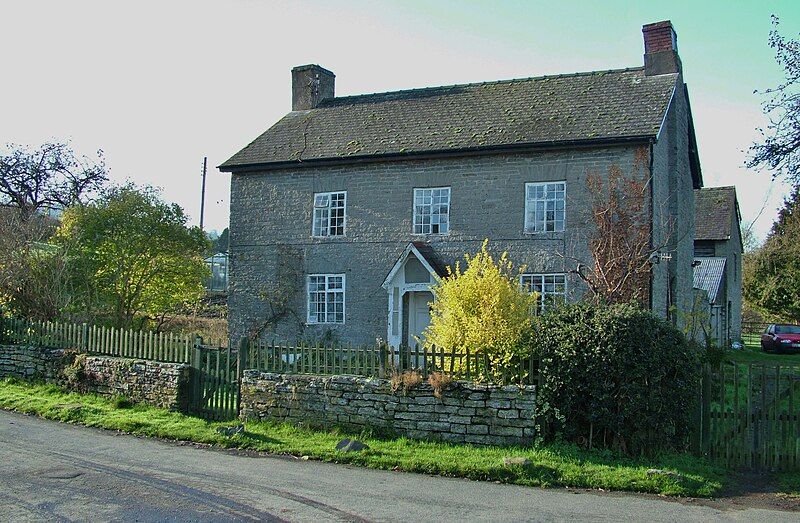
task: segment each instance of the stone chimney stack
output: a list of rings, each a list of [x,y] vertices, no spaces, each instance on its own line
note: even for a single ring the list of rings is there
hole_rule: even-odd
[[[310,64],[294,67],[292,70],[292,111],[307,110],[315,108],[324,100],[329,99],[334,97],[335,74],[317,65]]]
[[[670,21],[662,21],[644,25],[642,29],[645,49],[644,60],[645,75],[649,76],[683,72],[677,49],[677,35]]]

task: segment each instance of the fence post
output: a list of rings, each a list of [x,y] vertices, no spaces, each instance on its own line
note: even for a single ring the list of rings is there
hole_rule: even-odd
[[[387,348],[385,343],[381,343],[379,346],[379,378],[386,378],[387,354]]]
[[[190,397],[190,405],[189,409],[190,413],[200,413],[203,407],[202,374],[202,345],[203,339],[199,336],[195,336],[191,355],[190,364],[192,367],[192,375]]]
[[[701,398],[701,422],[700,427],[701,433],[700,446],[701,452],[708,452],[710,440],[711,416],[711,372],[709,364],[705,364],[702,371]]]
[[[89,327],[88,323],[82,323],[81,340],[81,347],[85,353],[89,353]]]
[[[697,398],[696,399],[693,415],[692,426],[694,427],[691,434],[690,445],[691,451],[696,455],[701,456],[703,452],[703,437],[702,439],[703,429],[704,387],[705,379],[704,380],[705,371],[705,365],[700,365],[700,390]]]
[[[249,340],[246,336],[242,336],[239,341],[237,356],[238,360],[237,369],[237,380],[241,379],[243,371],[247,368],[249,356]]]

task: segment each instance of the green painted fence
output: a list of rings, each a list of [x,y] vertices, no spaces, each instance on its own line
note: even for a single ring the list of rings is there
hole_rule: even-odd
[[[330,375],[343,374],[379,377],[389,377],[394,373],[417,370],[426,378],[430,372],[445,372],[457,379],[476,380],[499,380],[508,383],[533,384],[538,378],[538,360],[532,357],[523,358],[506,370],[504,376],[493,376],[490,362],[487,355],[439,348],[421,346],[392,348],[385,345],[374,347],[321,346],[298,343],[292,345],[267,342],[254,342],[249,344],[246,368],[268,372],[300,374],[315,374]]]
[[[730,467],[760,470],[800,470],[800,365],[761,363],[726,363],[714,369],[705,367],[703,374],[699,413],[698,444],[702,453]]]

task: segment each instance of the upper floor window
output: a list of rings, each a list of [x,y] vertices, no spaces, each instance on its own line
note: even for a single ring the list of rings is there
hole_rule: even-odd
[[[442,188],[414,188],[414,195],[413,218],[413,234],[448,234],[449,228],[450,187],[444,187]]]
[[[344,236],[345,232],[346,210],[346,191],[337,192],[314,193],[314,202],[312,236],[317,237],[340,236]]]
[[[321,324],[343,324],[345,316],[345,274],[314,274],[308,276],[308,303],[308,323]]]
[[[566,275],[562,273],[553,273],[549,274],[524,274],[520,275],[520,282],[528,292],[539,292],[539,309],[542,310],[551,305],[563,304],[566,300]]]
[[[549,232],[560,232],[564,231],[565,215],[565,182],[525,183],[526,194],[525,203],[525,231],[534,233]]]

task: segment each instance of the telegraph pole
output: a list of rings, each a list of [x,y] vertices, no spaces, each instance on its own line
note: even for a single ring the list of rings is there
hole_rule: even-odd
[[[204,157],[203,163],[202,176],[201,200],[200,215],[200,221],[199,221],[201,232],[203,229],[204,218],[205,196],[206,181],[207,169],[207,157]]]

